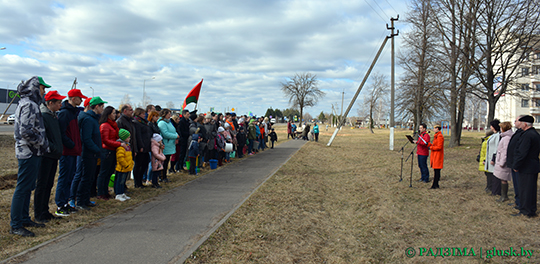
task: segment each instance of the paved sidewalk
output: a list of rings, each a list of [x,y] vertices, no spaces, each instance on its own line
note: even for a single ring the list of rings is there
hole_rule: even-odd
[[[117,214],[70,233],[58,239],[50,241],[20,254],[16,258],[27,263],[181,263],[245,201],[253,192],[282,166],[307,141],[291,140],[251,157],[224,167],[188,183],[135,208]]]

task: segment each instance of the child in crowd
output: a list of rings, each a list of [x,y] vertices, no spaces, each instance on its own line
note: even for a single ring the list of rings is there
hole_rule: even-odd
[[[275,132],[275,131],[272,127],[271,132],[269,135],[271,143],[271,149],[275,148],[274,147],[274,142],[278,140],[277,135]]]
[[[114,190],[116,195],[115,199],[120,201],[124,201],[130,199],[125,193],[125,183],[128,176],[132,170],[134,165],[130,143],[130,132],[125,129],[120,129],[118,133],[119,138],[117,141],[126,144],[127,148],[121,146],[116,149],[116,158],[117,162],[116,169],[114,185]]]
[[[197,163],[196,165],[197,158],[199,155],[199,142],[202,140],[197,133],[193,133],[195,134],[192,134],[192,139],[189,146],[188,151],[188,157],[190,161],[190,165],[189,172],[190,175],[196,175],[196,171]]]
[[[225,155],[225,146],[226,140],[225,142],[225,137],[223,134],[225,130],[223,127],[219,127],[218,129],[218,133],[216,136],[216,143],[218,151],[218,166],[222,166],[223,164],[223,159]]]
[[[162,138],[160,134],[154,133],[151,142],[151,148],[152,156],[151,160],[152,176],[151,174],[152,186],[154,188],[162,188],[158,182],[158,178],[161,174],[163,169],[163,163],[167,157],[163,153],[164,145],[162,142]]]
[[[239,129],[237,136],[236,135],[237,141],[237,148],[238,158],[243,158],[244,150],[244,148],[246,144],[247,134],[246,136],[245,130],[243,126],[240,126]]]

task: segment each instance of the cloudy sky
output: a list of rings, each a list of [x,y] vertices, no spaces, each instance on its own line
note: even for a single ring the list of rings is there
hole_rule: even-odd
[[[148,97],[152,103],[164,106],[171,101],[179,108],[190,89],[204,78],[198,109],[205,112],[212,107],[219,111],[235,108],[237,113],[263,115],[269,107],[283,109],[290,107],[280,88],[280,84],[296,73],[310,72],[318,76],[320,88],[327,94],[316,106],[304,110],[316,117],[321,111],[330,112],[332,103],[341,105],[341,93],[345,91],[345,105],[349,102],[354,94],[384,38],[390,32],[385,28],[391,17],[401,16],[395,27],[403,31],[407,5],[405,1],[387,0],[326,1],[306,0],[277,1],[271,0],[217,1],[165,0],[153,2],[137,0],[121,1],[60,1],[28,0],[22,1],[0,0],[0,47],[7,47],[0,51],[0,88],[15,88],[20,81],[35,75],[41,76],[62,94],[67,94],[76,76],[78,82],[77,87],[86,95],[98,95],[116,107],[127,94],[133,104],[141,103],[144,83]],[[374,70],[390,76],[390,45],[387,45]],[[356,105],[349,115],[356,115]],[[400,42],[398,36],[396,44],[398,51]],[[193,109],[193,103],[187,107]]]

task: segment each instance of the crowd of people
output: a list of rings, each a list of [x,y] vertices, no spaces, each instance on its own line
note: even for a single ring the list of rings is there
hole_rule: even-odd
[[[501,196],[496,200],[501,203],[508,201],[509,182],[512,181],[514,190],[514,202],[507,204],[520,211],[511,215],[518,216],[537,217],[537,183],[540,166],[539,156],[540,152],[540,136],[536,130],[532,125],[534,122],[534,117],[527,115],[517,117],[514,122],[516,132],[513,131],[511,122],[501,122],[495,118],[490,124],[490,130],[486,132],[486,136],[483,141],[480,153],[477,158],[479,165],[479,170],[484,172],[486,176],[486,186],[485,191],[493,196]]]
[[[246,155],[253,155],[268,148],[269,143],[272,149],[278,138],[267,117],[238,116],[234,113],[212,113],[199,114],[195,111],[183,110],[179,116],[168,109],[153,105],[134,109],[128,103],[116,109],[98,96],[90,98],[83,95],[79,89],[68,90],[67,98],[56,91],[46,91],[50,86],[41,77],[35,76],[17,86],[21,98],[16,113],[14,133],[18,163],[18,178],[11,205],[10,234],[25,236],[35,236],[27,227],[44,227],[49,220],[67,216],[78,211],[88,211],[97,204],[89,199],[94,196],[99,200],[115,199],[122,202],[131,199],[128,195],[126,181],[133,172],[134,188],[161,188],[161,184],[169,182],[168,174],[184,171],[193,175],[204,168],[208,168],[211,162],[219,166]],[[49,202],[58,168],[58,177],[54,199],[57,209],[50,213]],[[34,222],[30,216],[29,210],[31,194],[34,189]],[[111,184],[114,191],[114,196],[108,191]]]

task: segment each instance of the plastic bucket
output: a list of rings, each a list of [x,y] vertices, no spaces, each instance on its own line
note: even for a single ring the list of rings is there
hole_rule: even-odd
[[[211,159],[209,160],[210,168],[213,169],[217,169],[217,167],[218,161],[215,159]]]
[[[190,161],[186,161],[186,169],[189,170],[190,168],[190,164],[191,166]]]
[[[225,152],[229,152],[233,151],[233,144],[231,143],[226,143],[225,150]]]

